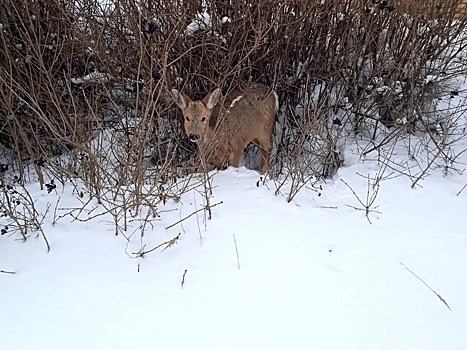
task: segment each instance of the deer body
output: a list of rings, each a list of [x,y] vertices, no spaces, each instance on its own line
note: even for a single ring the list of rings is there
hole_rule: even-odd
[[[251,141],[258,146],[261,156],[260,172],[264,173],[267,169],[272,146],[272,132],[278,103],[276,94],[263,84],[249,84],[243,88],[234,90],[225,97],[223,102],[218,104],[220,89],[215,90],[200,101],[194,101],[174,88],[172,92],[176,103],[181,110],[184,117],[184,125],[185,131],[190,140],[197,143],[201,152],[206,158],[208,164],[215,167],[222,167],[226,161],[232,166],[238,167],[243,151]]]

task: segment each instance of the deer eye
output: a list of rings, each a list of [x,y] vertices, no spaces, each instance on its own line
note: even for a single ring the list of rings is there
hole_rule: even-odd
[[[206,117],[202,117],[201,122],[205,122],[206,121]]]
[[[186,117],[186,121],[190,121],[190,118],[188,117]]]

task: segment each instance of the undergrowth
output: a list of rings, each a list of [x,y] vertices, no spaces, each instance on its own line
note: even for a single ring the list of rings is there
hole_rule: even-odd
[[[36,182],[43,191],[57,191],[69,185],[80,205],[63,212],[53,211],[53,223],[65,216],[84,221],[109,213],[117,235],[128,238],[136,233],[143,237],[163,213],[165,203],[179,201],[183,194],[196,188],[204,197],[199,209],[211,217],[212,174],[196,174],[201,165],[195,147],[183,134],[180,115],[170,96],[171,88],[181,89],[197,99],[219,86],[225,94],[244,81],[262,82],[277,91],[280,106],[274,130],[274,148],[268,173],[261,181],[273,180],[278,194],[287,185],[287,201],[291,201],[305,186],[319,190],[321,180],[333,177],[341,166],[350,165],[344,155],[346,147],[353,144],[362,159],[372,157],[382,169],[370,183],[379,187],[380,180],[397,176],[408,176],[414,188],[431,172],[440,169],[446,175],[465,171],[459,157],[466,151],[456,146],[465,143],[465,87],[466,62],[465,7],[462,0],[448,0],[440,4],[423,1],[336,1],[181,1],[133,2],[129,0],[98,2],[89,0],[72,1],[1,0],[0,27],[0,99],[1,189],[0,194],[2,235],[13,233],[24,239],[39,233],[48,245],[41,223],[47,213],[38,213],[27,187]],[[252,169],[258,166],[257,149],[251,145],[245,153],[245,164]],[[367,214],[372,208],[372,197],[362,202]],[[405,152],[410,161],[397,155]],[[140,257],[146,251],[142,243]]]

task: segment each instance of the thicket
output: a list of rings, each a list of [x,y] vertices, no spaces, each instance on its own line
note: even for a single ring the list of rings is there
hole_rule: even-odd
[[[193,98],[200,98],[218,86],[226,93],[243,81],[261,82],[274,88],[278,94],[280,105],[274,136],[275,142],[269,173],[279,187],[287,181],[293,182],[290,198],[312,179],[332,177],[343,162],[341,151],[344,144],[365,140],[361,155],[375,154],[385,167],[400,172],[408,170],[390,159],[397,140],[417,136],[416,146],[409,145],[407,151],[417,158],[415,147],[423,149],[430,157],[413,177],[413,184],[441,159],[448,169],[455,168],[456,155],[450,153],[450,146],[464,136],[461,117],[465,105],[451,103],[460,93],[458,78],[466,75],[465,11],[462,0],[430,1],[295,0],[215,1],[182,0],[152,1],[114,0],[1,0],[0,25],[0,141],[2,148],[2,209],[12,194],[7,182],[22,187],[30,176],[49,189],[59,183],[82,181],[88,192],[82,197],[95,198],[114,215],[117,231],[125,229],[126,216],[144,209],[156,216],[159,204],[179,197],[188,188],[177,185],[177,177],[195,172],[198,167],[196,149],[184,136],[179,113],[170,96],[170,88],[181,89]],[[205,173],[201,179],[206,193],[205,209],[209,211],[209,177]],[[251,146],[246,155],[247,166],[255,167],[255,149]],[[14,174],[15,178],[7,179],[7,173]]]

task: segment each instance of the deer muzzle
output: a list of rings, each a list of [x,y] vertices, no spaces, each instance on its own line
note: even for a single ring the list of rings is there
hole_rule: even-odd
[[[190,134],[189,137],[189,139],[191,142],[198,143],[200,139],[200,136],[197,134]]]

